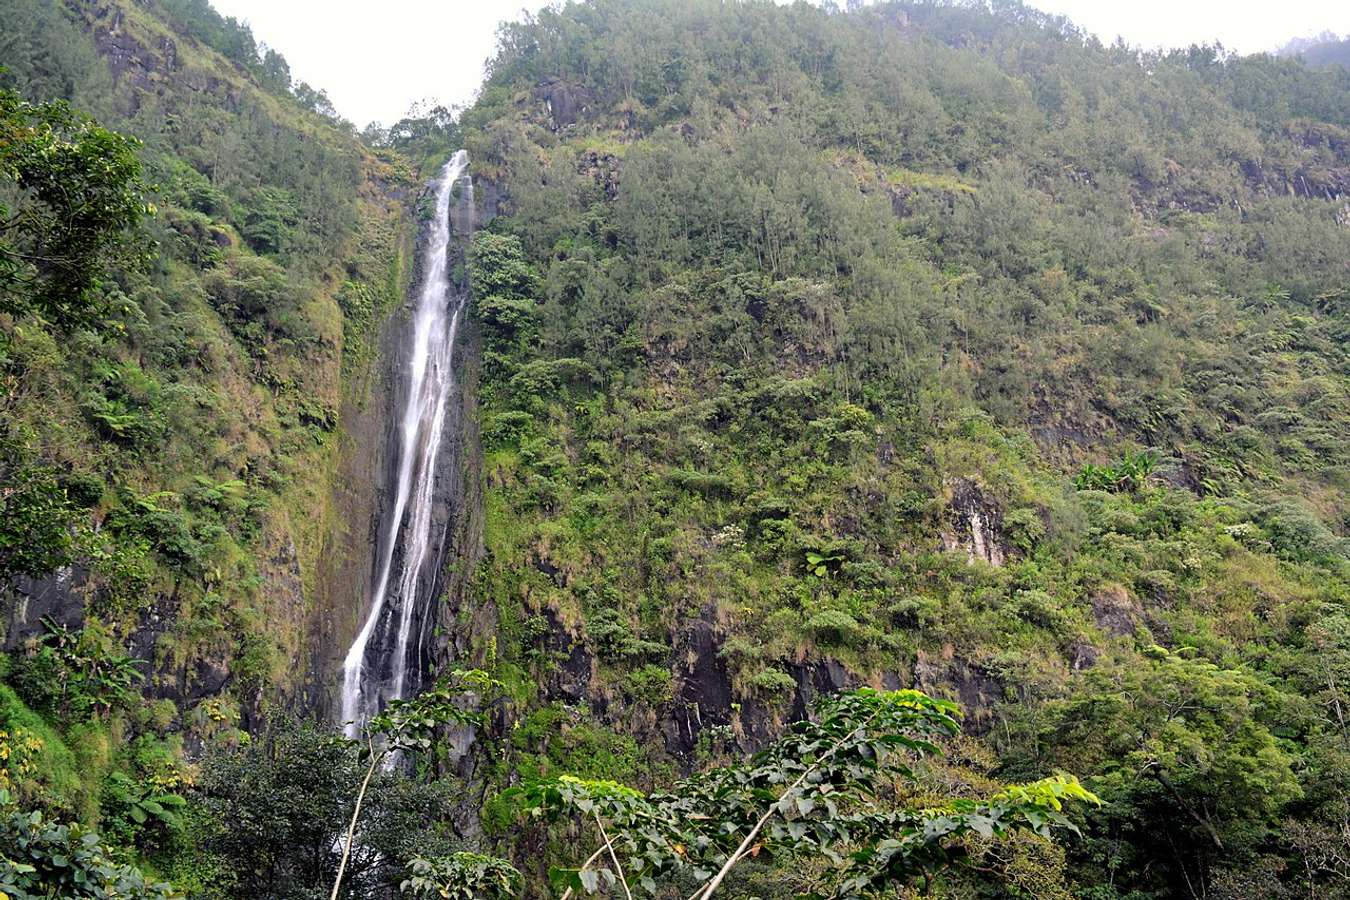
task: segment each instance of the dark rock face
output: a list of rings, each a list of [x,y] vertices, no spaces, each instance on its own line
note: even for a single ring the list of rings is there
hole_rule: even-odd
[[[327,713],[347,644],[360,626],[363,595],[375,581],[373,548],[379,541],[377,513],[392,501],[386,475],[394,462],[387,451],[393,434],[394,385],[393,360],[397,359],[396,342],[406,326],[403,315],[397,314],[386,320],[378,340],[378,363],[360,378],[363,383],[346,393],[339,413],[343,441],[332,500],[337,520],[336,532],[328,536],[317,563],[318,578],[310,606],[308,671],[303,690],[295,705]]]
[[[1091,600],[1093,617],[1097,625],[1104,631],[1113,636],[1128,636],[1134,634],[1142,619],[1143,611],[1139,604],[1131,598],[1126,589],[1119,585],[1107,585],[1098,590]]]
[[[1069,647],[1070,665],[1074,671],[1080,671],[1094,666],[1100,656],[1100,651],[1093,645],[1085,641],[1080,640],[1075,642]]]
[[[9,585],[0,585],[0,605],[6,612],[3,650],[12,651],[29,639],[46,631],[42,620],[49,618],[58,625],[76,630],[84,624],[88,573],[82,567],[68,567],[42,579],[17,578]]]
[[[470,659],[475,637],[495,632],[497,612],[490,604],[476,604],[470,594],[470,580],[484,553],[481,443],[477,402],[482,340],[466,310],[455,352],[455,393],[449,405],[435,490],[437,501],[437,523],[444,521],[436,570],[440,574],[434,589],[438,601],[428,612],[426,650],[421,662],[423,673],[445,668],[453,662]],[[467,251],[472,232],[495,218],[503,193],[494,182],[474,180],[474,203],[471,209],[452,207],[453,255],[450,271],[463,273],[453,289],[463,297],[470,297],[472,287],[467,280]]]
[[[551,657],[559,661],[544,687],[544,696],[550,700],[560,700],[565,703],[578,704],[588,700],[591,693],[591,683],[595,673],[595,664],[593,656],[584,642],[570,632],[552,609],[545,609],[543,614],[550,628],[545,639],[545,646]]]
[[[1007,556],[1001,532],[1003,512],[996,500],[975,483],[965,478],[957,478],[951,483],[952,496],[950,507],[952,530],[942,535],[944,547],[949,551],[964,551],[972,562],[978,559],[996,566],[1002,566]]]
[[[1302,152],[1297,162],[1256,158],[1241,160],[1238,166],[1247,190],[1257,197],[1286,196],[1339,203],[1350,200],[1350,140],[1345,131],[1324,123],[1302,122],[1288,124],[1284,133]],[[1161,170],[1149,176],[1135,175],[1135,205],[1142,214],[1152,217],[1164,210],[1181,210],[1204,214],[1226,207],[1240,209],[1251,200],[1242,194],[1225,195],[1199,189],[1189,184],[1182,166],[1168,159]]]
[[[665,724],[667,749],[677,754],[690,754],[697,745],[699,733],[706,727],[730,725],[732,709],[732,687],[725,663],[719,655],[722,640],[714,621],[715,609],[710,605],[691,623],[677,644],[674,667],[679,683],[672,711]]]
[[[909,202],[912,192],[907,190],[897,188],[889,191],[893,215],[899,218],[907,218],[913,215],[914,211]]]
[[[587,88],[557,79],[549,79],[539,84],[535,90],[535,96],[548,104],[553,131],[558,131],[577,122],[593,98],[592,94]]]
[[[675,642],[672,667],[677,679],[676,695],[668,711],[661,715],[658,723],[667,751],[684,765],[689,764],[703,732],[710,728],[731,726],[739,752],[750,753],[766,745],[781,733],[786,723],[807,718],[820,698],[845,690],[860,688],[869,682],[837,660],[829,657],[786,665],[796,687],[778,703],[737,696],[720,652],[724,636],[716,623],[715,608],[710,604],[694,619],[687,623]],[[883,673],[878,685],[886,689],[900,689],[903,680],[897,673]]]
[[[115,79],[128,81],[139,88],[149,89],[157,73],[171,73],[178,68],[177,47],[171,39],[164,38],[156,51],[143,45],[133,37],[122,30],[124,12],[116,7],[103,7],[95,13],[98,24],[94,33],[97,49],[107,63]]]
[[[507,200],[507,193],[504,187],[496,182],[489,179],[475,179],[475,196],[476,218],[478,223],[485,224],[498,216]]]
[[[798,684],[793,699],[791,715],[793,719],[802,719],[807,717],[813,703],[819,698],[852,687],[858,686],[858,679],[854,676],[837,660],[826,658],[810,664],[799,664],[791,667],[791,675]]]
[[[578,159],[578,172],[591,178],[602,190],[606,199],[611,200],[617,196],[620,182],[620,161],[615,155],[588,150],[581,153]]]
[[[972,734],[981,734],[988,730],[991,711],[1004,696],[1003,684],[981,665],[958,656],[948,647],[944,653],[935,656],[921,651],[915,665],[915,687],[935,696],[950,696],[954,693],[965,714],[964,730]]]
[[[148,46],[123,29],[123,11],[115,5],[95,5],[89,13],[95,45],[115,80],[126,83],[145,93],[166,96],[163,86],[171,80],[187,85],[194,92],[211,95],[230,110],[238,110],[241,98],[238,89],[219,78],[184,66],[180,58],[177,45],[171,37],[162,37],[152,46]],[[134,109],[140,107],[140,95],[133,94],[131,105]]]
[[[1287,195],[1306,199],[1342,201],[1350,197],[1350,134],[1326,123],[1305,122],[1288,124],[1285,134],[1306,153],[1296,167],[1273,165],[1264,160],[1247,160],[1241,163],[1242,175],[1257,193],[1265,195]]]

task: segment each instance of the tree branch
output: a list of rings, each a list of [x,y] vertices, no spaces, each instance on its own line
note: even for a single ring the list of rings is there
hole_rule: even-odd
[[[688,900],[708,900],[732,868],[746,855],[751,844],[780,804],[797,789],[808,776],[819,768],[851,739],[865,729],[879,714],[874,712],[869,718],[839,740],[809,767],[788,787],[760,818],[738,847],[706,887],[695,892]]]
[[[614,863],[626,896],[628,900],[632,900],[632,895],[623,870],[612,845],[612,841],[607,834],[597,811],[595,814],[595,818],[602,837],[605,842],[604,846],[609,852],[610,858]]]
[[[351,820],[347,832],[339,867],[329,900],[337,900],[342,880],[350,855],[355,832],[363,800],[370,782],[380,762],[386,754],[383,749],[376,755],[373,745],[373,735],[367,735],[371,756],[370,765],[366,773],[357,796]]]
[[[581,866],[578,871],[583,871],[594,863],[605,851],[608,845],[606,844],[597,849]],[[559,900],[569,900],[573,894],[573,889],[569,887]]]

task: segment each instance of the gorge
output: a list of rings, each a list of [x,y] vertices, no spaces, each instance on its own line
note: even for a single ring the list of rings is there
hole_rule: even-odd
[[[14,897],[371,898],[950,898],[1277,900],[1350,897],[1350,71],[1334,63],[1200,45],[1156,51],[1105,43],[1070,21],[1013,0],[781,4],[764,0],[584,0],[504,21],[475,99],[461,110],[421,104],[396,123],[358,128],[246,25],[199,0],[0,0],[0,895]],[[348,58],[383,85],[373,43]]]

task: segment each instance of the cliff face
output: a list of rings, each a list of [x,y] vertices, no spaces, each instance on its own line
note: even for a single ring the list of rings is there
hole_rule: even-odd
[[[374,562],[388,551],[389,518],[397,485],[400,417],[408,401],[405,360],[413,326],[411,310],[422,290],[429,222],[423,222],[410,258],[414,260],[402,303],[383,323],[378,352],[365,378],[354,382],[342,416],[344,438],[334,484],[337,526],[318,563],[319,581],[312,608],[309,704],[327,718],[336,717],[336,690],[345,653],[368,614],[377,575]],[[413,667],[421,675],[434,672],[471,655],[474,639],[488,627],[487,612],[474,607],[470,594],[471,580],[483,552],[481,470],[476,399],[480,346],[466,307],[452,359],[455,376],[435,472],[431,529],[436,555],[429,569],[438,575],[417,587],[422,604],[414,623],[414,644],[421,652]],[[472,214],[456,203],[451,208],[450,270],[455,277],[451,293],[461,298],[469,293],[466,252],[473,230],[490,219],[496,204],[495,186],[484,185]],[[404,546],[392,548],[395,571],[401,566]],[[431,196],[428,184],[419,199]],[[451,296],[446,302],[467,302]]]
[[[400,400],[398,371],[407,327],[406,304],[401,304],[380,323],[374,358],[367,363],[363,372],[347,381],[340,418],[342,428],[331,484],[332,521],[316,564],[316,580],[307,625],[310,642],[301,704],[329,719],[336,715],[334,697],[343,658],[364,617],[376,573],[374,569],[380,535],[379,525],[387,511],[396,462],[392,452]],[[418,277],[415,271],[404,294],[412,294]]]
[[[17,438],[42,466],[96,486],[87,515],[71,524],[97,552],[48,575],[3,584],[4,645],[21,669],[41,659],[41,643],[52,626],[90,635],[137,660],[143,694],[176,710],[162,731],[180,732],[191,751],[210,733],[253,727],[269,698],[302,710],[322,706],[333,658],[345,648],[369,574],[371,530],[385,458],[391,385],[388,368],[397,362],[397,309],[409,281],[415,192],[403,161],[368,149],[335,122],[302,107],[282,83],[263,84],[251,37],[212,12],[117,2],[69,5],[33,1],[6,11],[6,29],[21,39],[4,79],[33,103],[59,97],[142,140],[142,162],[157,210],[137,239],[156,250],[152,266],[108,273],[106,283],[129,299],[99,335],[49,335],[40,323],[5,321],[7,385],[0,395],[7,440]],[[104,414],[135,425],[132,435],[107,427]]]
[[[825,693],[851,687],[913,687],[960,702],[972,761],[1017,778],[1053,764],[1097,775],[1132,812],[1096,834],[1133,828],[1129,853],[1169,871],[1134,871],[1132,881],[1165,896],[1195,877],[1167,860],[1174,846],[1206,847],[1149,788],[1110,781],[1135,750],[1096,745],[1120,684],[1158,681],[1185,696],[1221,668],[1252,734],[1288,733],[1255,699],[1268,684],[1289,710],[1325,688],[1274,658],[1336,644],[1312,618],[1293,623],[1306,602],[1319,622],[1342,622],[1345,591],[1346,416],[1347,134],[1344,75],[1199,48],[1155,57],[1106,48],[1025,7],[882,3],[837,15],[809,6],[598,0],[523,24],[493,63],[489,83],[462,121],[476,169],[504,188],[480,278],[494,293],[480,298],[483,554],[451,638],[461,657],[493,670],[511,689],[498,738],[509,761],[500,786],[561,772],[646,785],[765,743]],[[1283,763],[1339,736],[1313,715]],[[1160,736],[1148,710],[1131,699],[1112,722]],[[1192,721],[1193,747],[1228,745]],[[1234,842],[1255,819],[1227,815]]]
[[[423,673],[439,671],[455,663],[475,662],[475,645],[494,629],[495,612],[473,595],[474,579],[485,550],[482,483],[483,471],[478,396],[482,357],[481,337],[472,316],[469,252],[474,232],[488,224],[497,213],[500,192],[493,182],[475,180],[473,207],[451,206],[451,254],[452,289],[465,303],[454,360],[454,395],[449,406],[441,461],[438,467],[436,522],[443,537],[437,570],[442,578],[432,589],[438,603],[421,627],[432,635],[422,666]]]

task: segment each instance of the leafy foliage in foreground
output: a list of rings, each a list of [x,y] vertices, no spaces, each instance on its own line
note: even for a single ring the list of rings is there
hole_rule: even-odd
[[[13,91],[0,86],[0,172],[21,198],[13,211],[0,201],[0,312],[14,315],[33,311],[57,326],[92,325],[108,310],[91,302],[90,291],[113,257],[130,255],[130,233],[147,211],[137,141],[104,128],[63,102],[28,103]],[[0,200],[10,192],[8,188],[0,190]]]
[[[1057,776],[1026,785],[1010,786],[983,800],[956,799],[920,810],[895,806],[894,783],[914,780],[913,759],[939,751],[932,739],[956,734],[958,707],[915,691],[878,692],[865,689],[823,699],[814,719],[796,723],[768,747],[739,762],[713,769],[647,795],[619,784],[565,776],[522,789],[521,802],[532,816],[555,822],[594,822],[601,849],[582,867],[550,870],[551,880],[561,888],[595,893],[621,883],[656,896],[662,884],[704,885],[694,896],[709,897],[723,876],[744,859],[781,866],[798,859],[816,876],[798,881],[800,896],[849,898],[882,895],[896,887],[929,880],[966,853],[959,840],[967,835],[994,840],[1022,828],[1048,839],[1055,828],[1076,829],[1062,810],[1064,800],[1098,802],[1071,776]],[[821,871],[817,858],[829,864]]]
[[[135,868],[116,862],[97,834],[76,824],[59,824],[47,821],[39,811],[21,812],[14,808],[6,795],[0,801],[0,893],[13,900],[36,900],[53,897],[98,900],[166,900],[178,896],[167,883],[148,880]]]
[[[460,852],[446,857],[416,858],[408,865],[408,876],[399,887],[404,894],[417,898],[440,898],[444,900],[504,900],[518,895],[522,880],[521,873],[504,860],[476,853]]]

